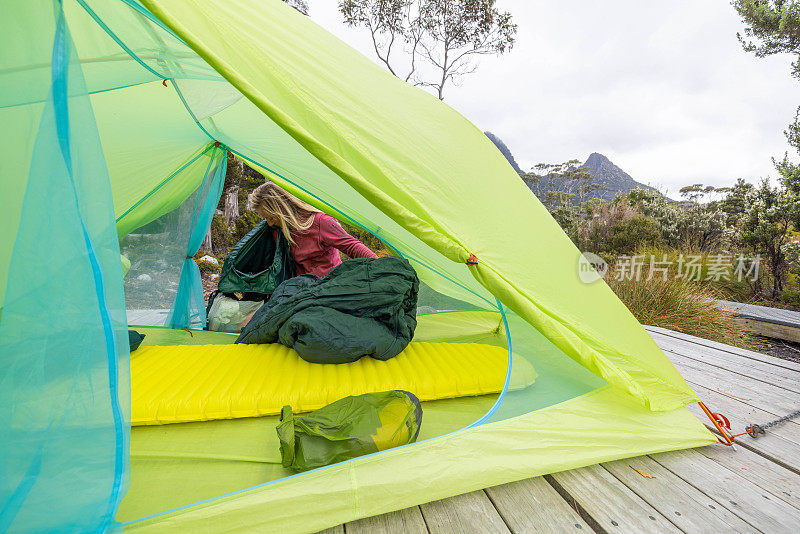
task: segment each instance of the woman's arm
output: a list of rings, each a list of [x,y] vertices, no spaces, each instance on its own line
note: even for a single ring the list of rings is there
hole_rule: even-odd
[[[336,248],[351,258],[377,258],[377,255],[356,238],[346,232],[338,222],[333,217],[323,214],[320,218],[319,224],[320,230],[320,241],[324,245]]]

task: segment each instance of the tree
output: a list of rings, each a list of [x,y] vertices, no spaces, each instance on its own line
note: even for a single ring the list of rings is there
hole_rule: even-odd
[[[695,204],[699,203],[708,195],[709,195],[717,190],[712,186],[705,186],[702,184],[695,184],[682,187],[679,192],[687,200]]]
[[[689,206],[668,200],[656,192],[648,190],[636,189],[625,195],[628,204],[639,212],[657,222],[661,230],[664,242],[671,247],[692,252],[716,250],[727,243],[726,222],[726,215],[715,203],[703,204],[698,203],[702,196],[713,191],[699,183],[682,188],[682,194],[690,200]]]
[[[731,3],[743,19],[746,26],[743,34],[737,32],[737,37],[746,51],[755,53],[759,58],[779,53],[791,53],[800,55],[800,6],[795,1],[779,0],[733,0]],[[800,57],[793,63],[793,75],[800,78]]]
[[[737,32],[737,37],[746,51],[754,53],[758,58],[781,53],[795,54],[796,58],[792,65],[792,75],[800,80],[800,5],[793,0],[732,0],[732,4],[742,18],[746,26],[743,35]],[[785,134],[791,146],[800,151],[800,107],[794,121],[788,128]]]
[[[773,279],[772,298],[776,300],[783,289],[787,265],[783,247],[788,242],[790,234],[790,227],[796,206],[797,198],[787,189],[780,187],[772,187],[765,178],[754,192],[754,199],[746,214],[742,227],[741,236],[741,242],[755,253],[761,255],[765,260]]]
[[[477,70],[477,57],[481,55],[498,55],[509,51],[513,46],[517,29],[509,12],[502,12],[495,7],[496,0],[340,0],[339,9],[347,26],[364,27],[369,30],[376,55],[392,74],[416,85],[433,88],[439,99],[443,99],[444,90],[448,83],[458,84],[463,77]],[[405,44],[408,67],[401,71],[392,53]],[[418,60],[424,61],[430,71],[425,77],[419,73]]]
[[[582,217],[585,213],[585,205],[591,194],[605,186],[594,182],[594,177],[589,167],[581,166],[579,160],[573,159],[565,162],[556,164],[540,163],[535,166],[532,173],[524,174],[522,179],[538,185],[541,194],[536,195],[549,207],[554,207],[553,200],[560,205],[577,204],[577,209]],[[546,191],[541,191],[542,186],[546,187]]]
[[[235,220],[241,216],[239,208],[239,193],[244,173],[244,162],[228,151],[228,162],[222,197],[223,207],[223,215],[224,225],[231,231],[235,230]]]
[[[748,210],[753,203],[755,198],[755,189],[753,185],[739,178],[733,187],[729,188],[727,195],[718,204],[719,208],[727,215],[726,226],[730,228],[736,228],[740,226]]]
[[[410,81],[416,69],[417,49],[421,35],[422,26],[419,17],[419,2],[414,0],[341,0],[339,4],[339,11],[343,15],[345,24],[352,27],[362,26],[369,30],[376,55],[379,59],[393,75],[406,81]],[[410,57],[408,72],[403,76],[396,64],[396,56],[392,56],[392,52],[398,50],[394,45],[402,46],[403,42],[410,47],[407,51]]]
[[[789,197],[789,202],[793,204],[793,208],[791,211],[790,216],[795,230],[800,232],[800,165],[792,163],[788,160],[788,156],[784,156],[784,159],[780,162],[773,160],[774,164],[780,175],[780,182]]]
[[[581,246],[582,232],[580,231],[582,223],[590,213],[589,204],[591,194],[604,186],[594,182],[594,178],[590,169],[584,166],[580,166],[580,160],[573,159],[565,162],[556,164],[538,163],[531,172],[521,174],[522,179],[540,200],[559,224],[578,246]]]
[[[765,179],[759,188],[753,191],[753,198],[742,225],[742,241],[760,254],[764,254],[773,276],[772,298],[776,298],[782,289],[786,265],[784,247],[789,237],[792,225],[800,230],[800,166],[789,161],[787,153],[781,161],[772,160],[780,175],[780,187],[772,187]],[[742,18],[746,26],[743,34],[736,34],[745,50],[761,57],[782,53],[793,54],[792,75],[800,80],[800,4],[792,0],[732,0],[732,4]],[[784,133],[790,145],[800,152],[800,107],[792,122]]]

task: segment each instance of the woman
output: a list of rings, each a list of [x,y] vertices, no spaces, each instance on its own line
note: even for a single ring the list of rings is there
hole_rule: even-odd
[[[252,208],[272,226],[279,227],[290,244],[290,252],[295,262],[297,275],[308,274],[324,276],[341,262],[339,250],[351,258],[377,258],[377,255],[357,239],[346,232],[337,220],[295,197],[271,182],[267,182],[255,188],[250,199]]]

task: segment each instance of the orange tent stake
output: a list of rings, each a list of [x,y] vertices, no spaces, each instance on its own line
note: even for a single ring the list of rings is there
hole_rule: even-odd
[[[728,446],[733,446],[735,443],[735,437],[729,432],[731,428],[729,420],[724,415],[715,412],[711,412],[707,406],[702,402],[698,403],[705,413],[713,423],[720,435],[717,439],[721,443]]]

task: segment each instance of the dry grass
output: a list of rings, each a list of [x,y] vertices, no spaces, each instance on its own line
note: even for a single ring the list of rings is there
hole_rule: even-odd
[[[734,315],[718,308],[713,290],[696,283],[678,279],[626,280],[620,281],[609,276],[607,283],[642,324],[662,327],[703,338],[753,350],[759,348],[756,338],[744,331],[736,321]]]

